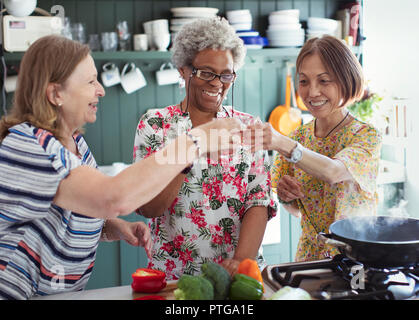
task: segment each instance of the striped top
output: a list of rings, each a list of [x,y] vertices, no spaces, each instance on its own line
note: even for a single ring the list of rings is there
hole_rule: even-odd
[[[103,223],[102,219],[91,218],[63,209],[52,203],[60,182],[73,169],[81,165],[98,167],[82,135],[74,136],[81,158],[79,158],[64,147],[50,132],[34,127],[27,123],[21,123],[9,129],[9,133],[0,145],[0,299],[27,299],[34,295],[45,295],[80,290],[86,285],[91,273]]]

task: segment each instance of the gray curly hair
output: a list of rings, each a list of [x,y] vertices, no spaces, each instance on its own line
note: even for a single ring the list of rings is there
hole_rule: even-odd
[[[234,29],[225,18],[217,17],[213,18],[201,19],[184,25],[176,36],[172,48],[172,61],[178,68],[191,65],[197,53],[205,49],[210,48],[216,50],[231,50],[233,57],[235,72],[243,65],[246,52],[243,41],[239,38]]]

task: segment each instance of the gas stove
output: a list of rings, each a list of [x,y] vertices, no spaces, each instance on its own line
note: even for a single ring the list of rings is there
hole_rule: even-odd
[[[366,266],[359,262],[352,260],[341,253],[330,259],[320,260],[308,262],[302,262],[286,263],[275,265],[270,265],[264,268],[262,274],[265,284],[269,287],[270,291],[274,292],[285,286],[298,287],[303,289],[309,293],[313,299],[326,300],[359,299],[392,300],[419,299],[419,263],[415,266],[392,268],[374,268]]]

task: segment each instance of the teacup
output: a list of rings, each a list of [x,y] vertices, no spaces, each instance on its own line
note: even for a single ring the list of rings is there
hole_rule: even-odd
[[[137,51],[147,51],[148,49],[148,35],[146,34],[135,34],[134,37],[134,50]]]
[[[129,94],[146,86],[147,83],[146,80],[144,76],[139,68],[135,66],[135,64],[131,62],[132,63],[127,63],[123,68],[121,75],[121,85],[128,95]]]
[[[168,46],[169,47],[171,39],[171,37],[170,33],[160,33],[156,34],[153,34],[153,42],[158,51],[167,51]]]
[[[102,66],[103,72],[101,73],[101,77],[103,85],[107,87],[113,86],[120,83],[121,81],[120,73],[118,67],[113,63],[109,62],[105,64]]]
[[[180,77],[180,75],[177,69],[173,67],[173,65],[169,62],[161,65],[160,69],[156,73],[156,78],[158,85],[166,85],[179,83]],[[167,69],[165,68],[168,67]]]
[[[13,75],[11,76],[7,76],[5,81],[4,84],[5,91],[8,93],[13,92],[16,90],[18,76],[17,75]]]

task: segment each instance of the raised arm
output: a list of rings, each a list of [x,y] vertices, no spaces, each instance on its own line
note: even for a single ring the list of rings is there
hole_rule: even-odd
[[[233,129],[238,130],[240,125],[237,119],[218,119],[196,128],[191,131],[191,136],[199,137],[200,143],[196,144],[189,135],[181,135],[169,145],[145,159],[128,167],[116,176],[109,177],[90,167],[81,166],[71,171],[69,175],[61,181],[53,202],[63,208],[89,216],[96,217],[109,218],[129,214],[155,197],[186,167],[197,157],[202,153],[232,148],[226,139],[216,139],[217,143],[204,143],[210,134],[228,135],[232,134]]]

